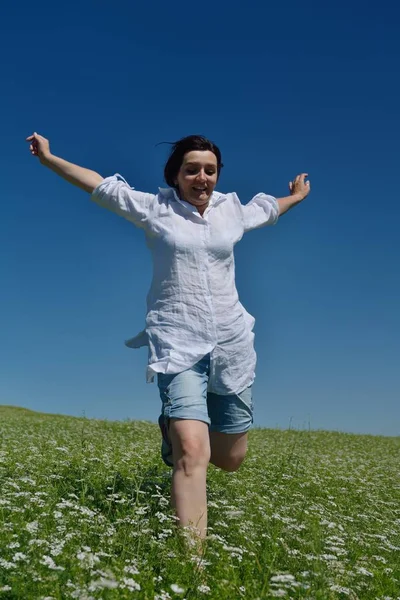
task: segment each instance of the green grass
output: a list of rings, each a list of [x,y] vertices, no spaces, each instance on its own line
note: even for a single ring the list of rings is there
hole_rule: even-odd
[[[251,429],[248,454],[241,468],[233,474],[208,466],[208,534],[205,574],[201,575],[176,530],[174,515],[169,503],[171,472],[161,460],[159,452],[161,439],[157,424],[143,421],[113,422],[38,413],[24,409],[0,406],[0,600],[101,599],[149,599],[153,600],[209,598],[227,599],[302,598],[325,600],[340,598],[382,600],[400,598],[400,478],[400,439],[315,431]]]

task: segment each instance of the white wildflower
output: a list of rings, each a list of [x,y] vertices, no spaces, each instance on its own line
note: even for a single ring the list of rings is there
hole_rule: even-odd
[[[59,541],[54,541],[50,548],[50,551],[49,551],[52,556],[57,556],[61,553],[66,542],[64,541],[66,540],[57,540]]]
[[[335,553],[335,554],[340,556],[347,555],[348,553],[344,548],[335,546],[329,546],[329,548],[328,548],[330,551]]]
[[[149,507],[145,506],[143,506],[135,511],[137,515],[144,515],[149,509]]]
[[[244,514],[242,510],[230,510],[232,511],[228,511],[225,513],[228,518],[233,518],[241,516]]]
[[[56,506],[61,509],[64,508],[68,508],[75,509],[76,511],[76,506],[73,502],[63,499],[61,499],[63,500],[56,505]]]
[[[353,594],[352,590],[348,588],[338,585],[332,585],[331,587],[330,585],[330,590],[333,591],[347,595],[349,595]]]
[[[17,483],[16,483],[13,481],[9,481],[8,480],[7,485],[14,488],[15,489],[20,490],[20,488]]]
[[[357,570],[360,574],[368,576],[373,577],[373,573],[372,573],[363,567],[357,567]]]
[[[70,593],[71,598],[78,600],[96,600],[93,596],[86,594],[86,591],[78,588],[74,591]]]
[[[129,574],[134,575],[139,574],[139,571],[135,565],[128,565],[130,566],[125,566],[123,569],[124,572]],[[153,579],[155,579],[154,577]]]
[[[178,585],[176,584],[171,584],[171,588],[174,593],[180,594],[184,593],[185,590]]]
[[[79,510],[81,513],[83,515],[91,517],[95,517],[96,515],[96,513],[88,508],[84,506],[79,506]]]
[[[100,558],[96,555],[92,553],[89,551],[81,551],[83,552],[78,552],[76,556],[81,561],[83,568],[93,568],[96,563],[100,562]]]
[[[28,477],[21,477],[20,480],[21,481],[25,483],[30,483],[32,485],[36,485],[36,481]]]
[[[170,600],[171,598],[170,594],[169,593],[164,591],[165,590],[161,590],[161,595],[156,595],[154,598],[154,600]]]
[[[384,557],[376,555],[373,555],[372,558],[374,558],[376,561],[381,562],[384,564],[388,563],[387,562],[387,561]]]
[[[155,515],[159,520],[161,522],[168,520],[168,516],[160,512],[156,512]]]
[[[95,591],[101,589],[114,589],[118,587],[118,582],[113,579],[109,579],[102,577],[99,578],[99,579],[90,583],[89,588],[88,586],[89,591]]]
[[[129,591],[139,591],[142,589],[141,588],[140,584],[136,582],[133,578],[126,578],[125,576],[122,580],[123,585],[120,586],[123,587],[127,587]]]
[[[20,547],[20,546],[19,542],[15,541],[16,542],[11,542],[8,546],[9,549],[14,549]]]
[[[205,566],[207,566],[211,564],[210,562],[204,560],[204,558],[200,556],[195,555],[190,558],[191,562],[195,562],[198,567]]]
[[[242,554],[243,553],[243,549],[242,548],[232,547],[224,544],[223,549],[230,552]]]
[[[27,555],[21,552],[16,552],[18,553],[15,553],[12,560],[14,561],[25,560],[27,559]]]
[[[14,568],[17,566],[16,563],[12,563],[7,561],[4,559],[0,558],[0,567],[1,565],[4,569],[9,570]]]
[[[26,526],[26,530],[30,533],[36,533],[39,527],[39,525],[37,521],[33,521],[29,523],[28,522]]]
[[[50,556],[44,555],[42,556],[43,560],[39,562],[41,564],[48,567],[49,569],[56,570],[65,570],[64,567],[58,566],[56,565],[54,561]]]
[[[201,593],[209,593],[211,590],[212,589],[208,586],[203,584],[197,587],[197,590]]]
[[[386,542],[386,544],[387,548],[394,551],[398,551],[400,550],[400,546],[398,546],[394,545],[389,542]]]
[[[270,581],[274,583],[290,583],[295,582],[295,578],[293,575],[289,574],[278,574],[280,575],[273,576]]]
[[[35,545],[33,544],[40,546],[45,545],[49,545],[49,542],[46,540],[36,539],[32,539],[27,543],[30,545]]]

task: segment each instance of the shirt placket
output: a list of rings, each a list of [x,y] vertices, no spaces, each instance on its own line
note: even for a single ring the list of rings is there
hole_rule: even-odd
[[[210,318],[208,322],[212,324],[209,328],[210,341],[213,345],[213,349],[210,353],[209,385],[211,385],[215,377],[215,365],[214,361],[215,349],[217,342],[217,335],[216,318],[213,303],[209,264],[210,259],[209,252],[211,233],[211,229],[209,219],[208,219],[212,206],[208,206],[202,217],[191,205],[190,207],[179,199],[175,192],[174,193],[175,197],[177,200],[186,211],[191,213],[196,220],[199,219],[199,223],[202,227],[203,254],[205,267],[204,272],[204,279],[205,297],[209,311]]]
[[[214,310],[213,298],[209,266],[210,260],[210,254],[209,250],[210,246],[211,229],[209,220],[203,216],[204,222],[203,234],[204,250],[204,255],[206,263],[205,275],[207,302],[209,306],[211,327],[210,328],[210,332],[214,346],[213,350],[210,353],[209,383],[209,386],[213,382],[215,374],[215,367],[214,358],[215,348],[217,341],[217,333],[215,309]]]

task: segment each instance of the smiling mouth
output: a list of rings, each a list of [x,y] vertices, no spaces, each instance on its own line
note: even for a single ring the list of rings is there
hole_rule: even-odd
[[[203,192],[207,191],[207,188],[205,188],[193,187],[194,190],[198,192]]]

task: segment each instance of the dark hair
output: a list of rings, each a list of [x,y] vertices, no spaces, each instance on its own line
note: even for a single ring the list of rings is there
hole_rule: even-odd
[[[214,153],[217,159],[217,172],[219,177],[222,166],[223,168],[221,153],[218,147],[211,140],[199,135],[190,135],[179,140],[173,143],[170,155],[165,165],[164,172],[164,176],[165,180],[170,187],[176,188],[175,180],[181,167],[183,160],[185,154],[191,151],[210,151]]]

